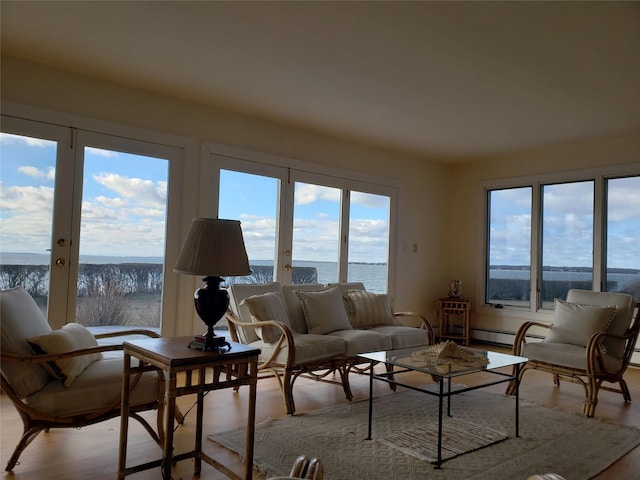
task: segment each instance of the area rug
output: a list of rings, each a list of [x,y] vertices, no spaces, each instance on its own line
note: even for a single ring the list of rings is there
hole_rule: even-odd
[[[452,397],[452,418],[509,435],[505,440],[452,458],[443,463],[440,470],[431,464],[388,445],[382,440],[394,434],[428,424],[437,418],[437,398],[413,390],[386,395],[374,400],[372,440],[367,440],[368,401],[361,401],[267,421],[256,426],[254,465],[268,476],[287,475],[297,455],[318,456],[324,464],[325,480],[392,480],[432,479],[443,480],[481,479],[523,480],[534,474],[554,472],[570,480],[585,480],[593,477],[640,444],[640,432],[636,429],[608,424],[592,418],[569,414],[520,401],[520,438],[515,438],[514,397],[474,391]],[[212,435],[210,439],[237,453],[245,450],[245,428]]]
[[[468,422],[451,418],[444,418],[443,423],[441,446],[441,459],[446,460],[465,453],[482,448],[507,438],[506,434]],[[439,424],[437,420],[418,427],[392,434],[379,441],[406,454],[411,455],[421,460],[436,463],[438,458],[438,436]]]

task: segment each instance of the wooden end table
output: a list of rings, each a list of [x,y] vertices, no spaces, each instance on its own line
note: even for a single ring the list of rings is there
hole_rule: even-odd
[[[124,341],[124,367],[118,473],[118,480],[136,472],[160,466],[162,470],[162,478],[171,479],[171,464],[185,459],[194,458],[194,474],[199,475],[201,471],[201,462],[204,461],[233,479],[252,479],[258,356],[261,350],[232,342],[230,350],[221,352],[205,352],[187,347],[193,337],[171,337]],[[203,402],[205,393],[214,390],[238,387],[242,385],[249,385],[249,397],[244,478],[238,475],[202,451],[202,424],[204,407]],[[159,432],[162,445],[162,458],[154,461],[131,467],[126,467],[130,388],[132,377],[139,373],[153,370],[160,372],[160,395],[163,395],[159,415],[163,415],[163,432]],[[195,442],[194,450],[176,455],[173,452],[174,419],[176,414],[176,397],[188,394],[197,394],[197,408]],[[184,385],[178,385],[177,373],[185,373]],[[131,366],[132,358],[138,359],[138,366]]]

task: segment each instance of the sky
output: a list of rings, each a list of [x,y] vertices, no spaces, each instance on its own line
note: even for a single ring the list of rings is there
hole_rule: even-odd
[[[80,245],[80,255],[163,257],[164,239],[167,195],[168,164],[166,160],[87,147],[84,161]],[[50,232],[54,191],[56,150],[54,142],[1,134],[0,143],[2,162],[0,173],[0,252],[46,253],[50,246]],[[223,170],[219,218],[240,219],[250,260],[273,260],[275,251],[278,179]],[[340,189],[297,183],[295,194],[293,261],[337,261],[340,211],[339,204]],[[350,261],[387,262],[389,197],[353,192],[351,202],[351,216]]]
[[[81,255],[163,257],[168,177],[168,160],[88,148],[85,153],[83,180],[80,250]],[[0,133],[0,252],[46,253],[51,245],[50,231],[55,179],[55,143]],[[544,186],[543,264],[559,266],[590,266],[592,259],[593,229],[593,204],[592,181]],[[279,180],[245,173],[222,171],[219,217],[241,220],[250,260],[270,260],[274,257]],[[294,261],[337,261],[340,217],[339,189],[297,182],[295,191],[292,257]],[[492,196],[490,264],[529,265],[531,214],[531,188],[500,190]],[[609,248],[608,267],[640,269],[640,177],[612,180],[609,185],[608,244]],[[350,207],[350,262],[387,262],[389,199],[384,196],[353,192]],[[60,188],[71,189],[71,178],[62,178],[67,184]]]

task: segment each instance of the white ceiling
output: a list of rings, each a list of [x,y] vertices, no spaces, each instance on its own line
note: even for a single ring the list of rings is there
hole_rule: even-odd
[[[171,95],[363,143],[452,161],[569,141],[640,130],[640,2],[240,2],[117,2],[1,1],[2,53],[113,81]]]

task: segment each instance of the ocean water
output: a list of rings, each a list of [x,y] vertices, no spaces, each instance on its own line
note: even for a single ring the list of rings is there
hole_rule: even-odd
[[[358,281],[363,282],[368,290],[373,292],[382,293],[387,291],[387,264],[371,264],[351,263],[349,267],[349,281]],[[90,264],[125,263],[138,263],[161,264],[165,260],[161,257],[124,257],[102,256],[81,256],[81,262]],[[293,263],[294,266],[316,267],[318,283],[337,283],[338,276],[337,263],[331,262],[298,261]],[[0,253],[0,264],[9,265],[46,265],[49,261],[49,256],[42,254]],[[545,271],[545,280],[590,280],[592,276],[591,272]],[[497,269],[491,269],[489,278],[502,279],[529,279],[529,271],[525,270]],[[640,268],[633,273],[612,273],[608,275],[608,280],[618,282],[618,287],[622,287],[631,283],[640,282]],[[256,260],[249,262],[256,265],[271,265],[273,262]]]

